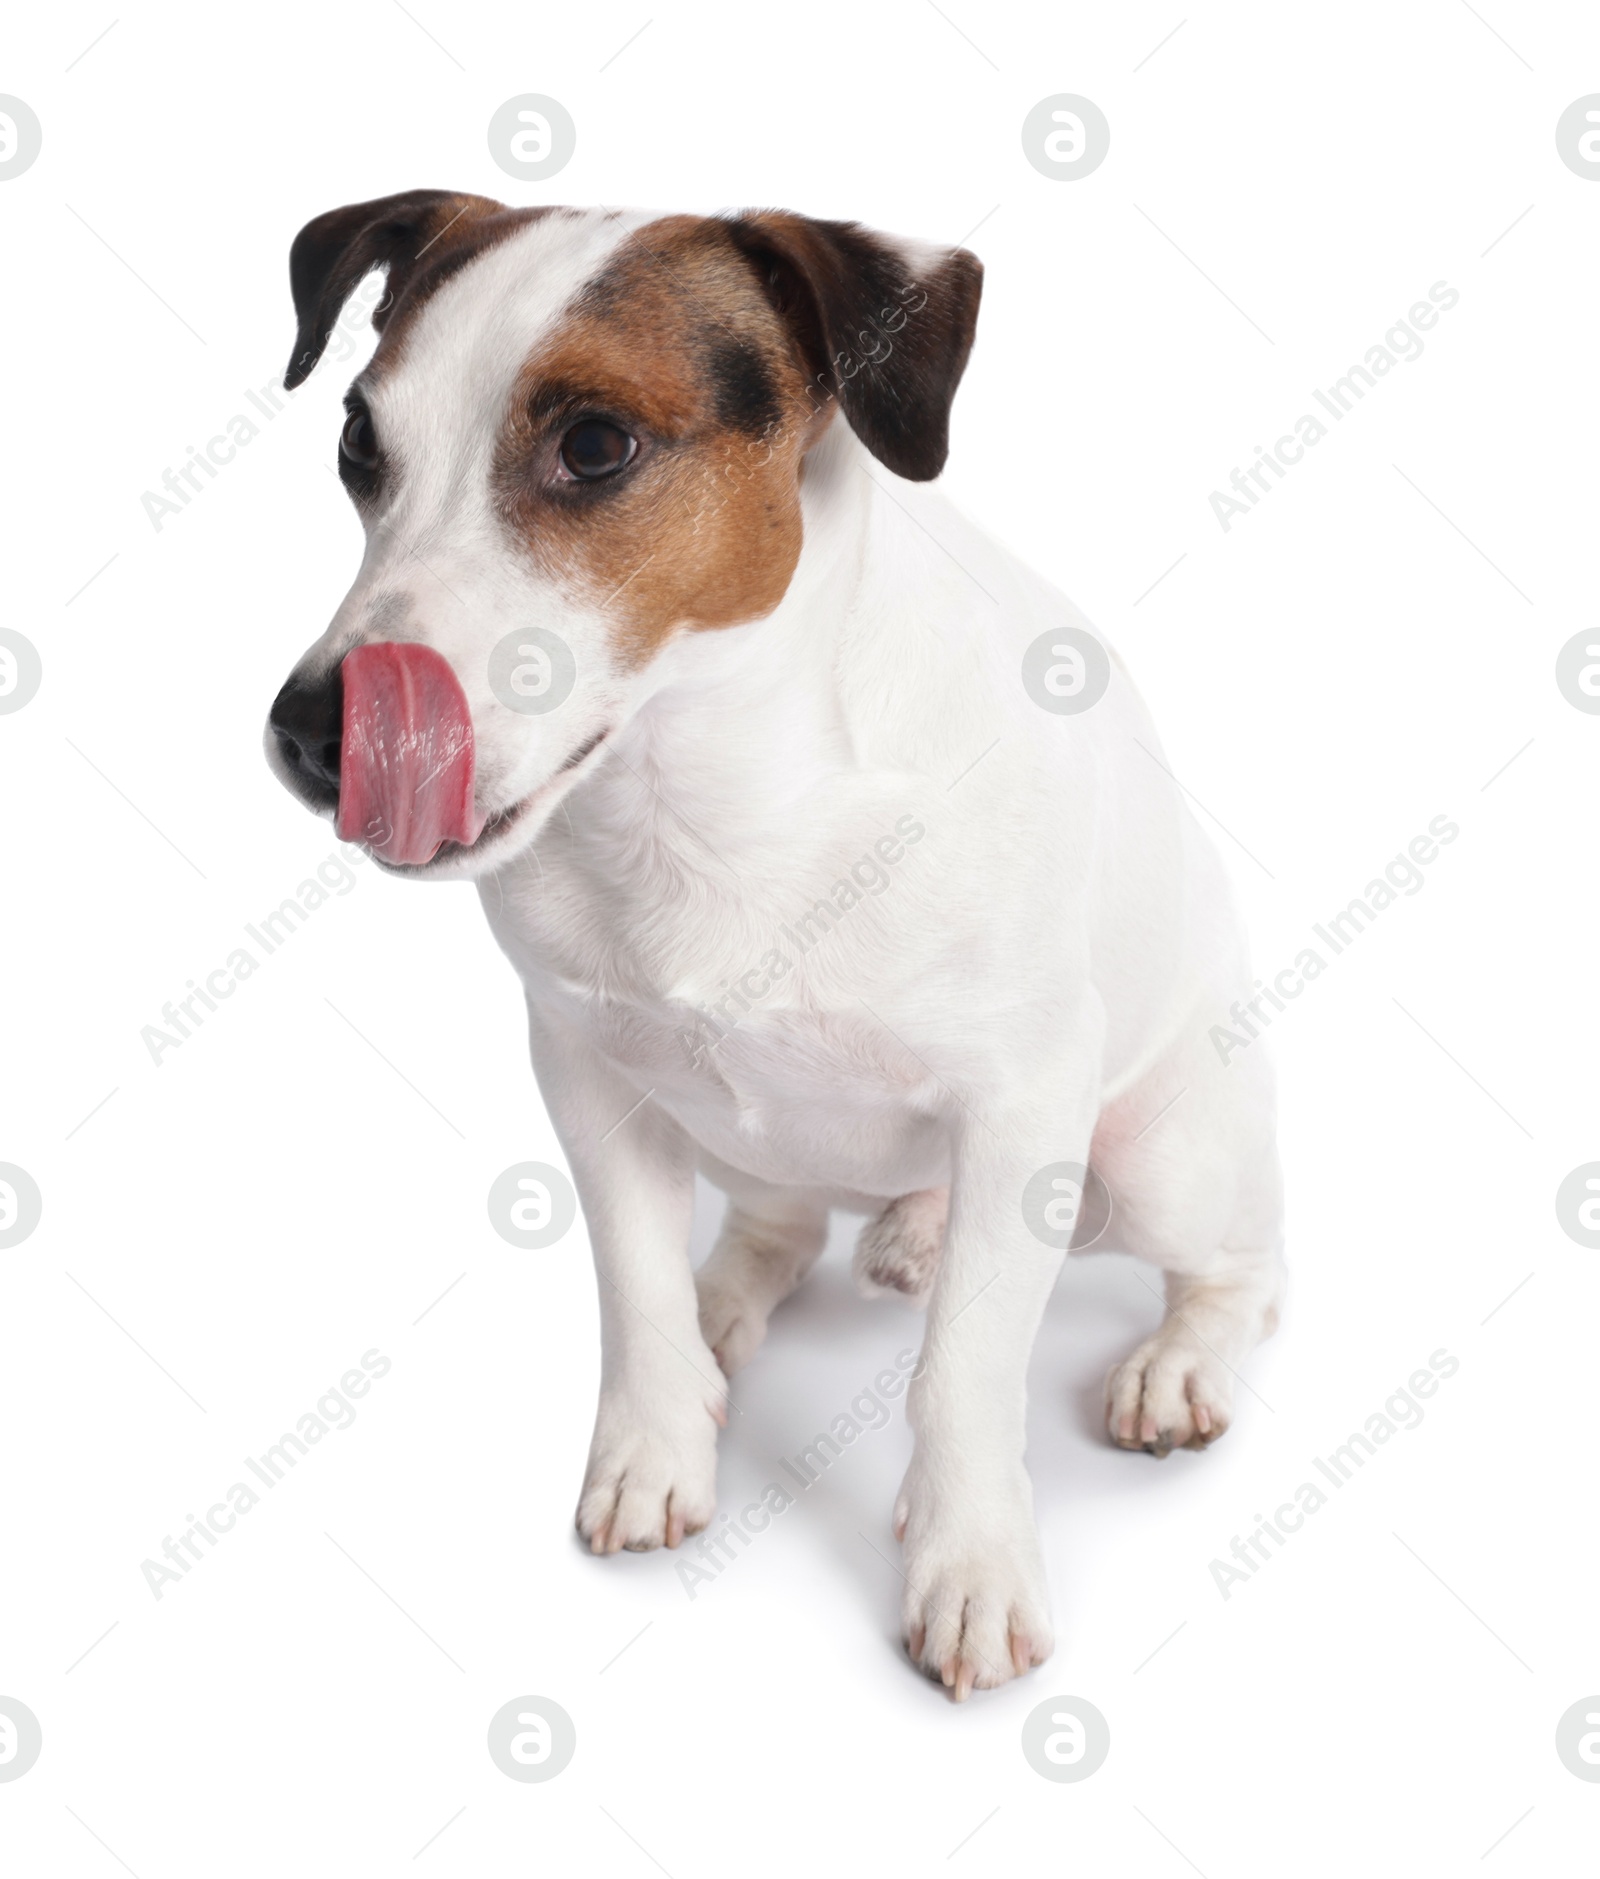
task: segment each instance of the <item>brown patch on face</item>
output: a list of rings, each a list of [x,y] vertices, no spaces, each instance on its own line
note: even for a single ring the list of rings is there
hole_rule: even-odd
[[[555,332],[525,363],[497,444],[494,476],[501,511],[519,543],[544,575],[606,609],[626,659],[641,664],[677,629],[709,630],[752,621],[771,613],[786,592],[802,547],[799,467],[827,412],[806,391],[806,377],[789,332],[721,222],[686,216],[659,220],[627,238],[606,270],[585,288]],[[586,419],[615,425],[638,443],[634,458],[617,473],[588,482],[561,473],[561,439]]]

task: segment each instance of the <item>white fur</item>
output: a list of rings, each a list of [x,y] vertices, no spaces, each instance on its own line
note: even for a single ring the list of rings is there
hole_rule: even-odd
[[[1280,1211],[1270,1083],[1258,1049],[1223,1067],[1206,1035],[1253,986],[1221,867],[1169,777],[1143,704],[1119,663],[1104,699],[1077,717],[1038,709],[1020,683],[1022,650],[1052,626],[1085,624],[1072,605],[955,513],[936,488],[895,479],[836,418],[804,467],[805,546],[787,596],[767,620],[673,639],[642,673],[625,674],[609,651],[603,616],[538,583],[488,527],[481,444],[529,341],[608,251],[618,231],[600,218],[540,224],[459,274],[429,305],[374,416],[421,472],[381,531],[329,636],[422,638],[450,657],[474,707],[483,809],[535,798],[504,843],[474,870],[492,928],[526,985],[536,1072],[582,1197],[601,1280],[604,1381],[578,1526],[598,1551],[673,1542],[711,1517],[723,1376],[750,1357],[772,1308],[816,1258],[830,1206],[879,1215],[902,1196],[932,1196],[873,1228],[875,1267],[893,1268],[897,1216],[922,1237],[898,1250],[925,1283],[944,1188],[949,1211],[910,1408],[917,1443],[895,1516],[904,1542],[905,1630],[917,1659],[962,1695],[1042,1661],[1052,1647],[1048,1597],[1024,1464],[1024,1377],[1034,1333],[1063,1258],[1029,1234],[1020,1197],[1037,1168],[1092,1159],[1116,1204],[1109,1241],[1166,1268],[1169,1317],[1107,1385],[1111,1435],[1126,1447],[1202,1446],[1226,1427],[1236,1365],[1272,1324],[1280,1285]],[[579,689],[561,713],[522,719],[494,705],[483,674],[489,647],[530,620],[562,632],[579,659]],[[925,831],[805,954],[783,935],[907,817]],[[686,1251],[695,1168],[731,1193],[729,1221],[697,1289]],[[684,1039],[742,979],[749,1008],[697,1057]],[[571,748],[604,727],[609,741],[573,773],[553,774]],[[776,949],[793,963],[769,988],[756,963]]]

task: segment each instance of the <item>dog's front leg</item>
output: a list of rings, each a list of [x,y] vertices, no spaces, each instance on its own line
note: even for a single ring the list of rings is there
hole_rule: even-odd
[[[1088,1093],[1081,1091],[1065,1121],[1059,1102],[1050,1117],[968,1113],[957,1130],[949,1221],[920,1361],[909,1395],[908,1413],[917,1441],[896,1508],[895,1528],[904,1545],[903,1631],[912,1658],[963,1700],[973,1687],[994,1687],[1046,1660],[1054,1646],[1048,1591],[1024,1458],[1027,1367],[1034,1337],[1065,1253],[1036,1239],[1025,1222],[1022,1200],[1031,1176],[1051,1163],[1086,1163],[1092,1119]]]
[[[702,1336],[688,1250],[694,1174],[692,1147],[680,1127],[629,1083],[571,1027],[530,1007],[531,1042],[539,1085],[567,1154],[587,1221],[599,1284],[603,1366],[596,1422],[575,1524],[596,1554],[674,1545],[709,1524],[715,1509],[715,1429],[726,1420],[725,1382]]]

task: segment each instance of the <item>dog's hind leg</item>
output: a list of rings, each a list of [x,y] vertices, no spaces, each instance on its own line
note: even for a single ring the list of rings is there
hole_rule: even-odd
[[[725,1375],[731,1376],[748,1362],[764,1338],[771,1311],[798,1286],[824,1248],[829,1208],[812,1190],[775,1187],[742,1178],[731,1185],[728,1211],[714,1248],[695,1275],[701,1331]]]
[[[1092,1156],[1113,1195],[1113,1217],[1107,1241],[1164,1269],[1166,1310],[1162,1324],[1106,1380],[1107,1433],[1117,1446],[1165,1456],[1173,1447],[1204,1448],[1228,1430],[1239,1369],[1250,1351],[1276,1327],[1283,1286],[1280,1178],[1272,1138],[1273,1078],[1261,1052],[1222,1065],[1199,1027],[1151,1075],[1101,1116]]]

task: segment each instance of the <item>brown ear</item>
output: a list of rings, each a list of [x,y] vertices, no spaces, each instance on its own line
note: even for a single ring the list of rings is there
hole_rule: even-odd
[[[305,225],[294,240],[290,255],[290,279],[298,326],[295,347],[283,381],[287,390],[299,386],[316,366],[349,295],[372,268],[387,267],[389,290],[373,313],[373,326],[381,330],[417,259],[453,224],[459,227],[504,207],[491,199],[451,191],[413,190],[329,211]]]
[[[966,249],[918,249],[850,222],[830,222],[784,212],[760,211],[729,218],[726,224],[737,248],[756,266],[771,302],[787,323],[816,396],[836,398],[852,429],[872,453],[897,475],[921,482],[938,476],[947,458],[949,412],[973,342],[982,280],[982,264]]]

